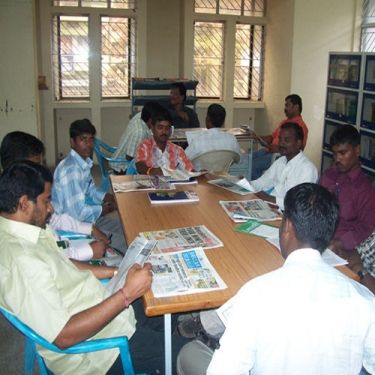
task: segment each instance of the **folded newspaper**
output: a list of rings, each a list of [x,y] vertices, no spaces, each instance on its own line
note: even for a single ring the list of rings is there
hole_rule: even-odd
[[[190,181],[191,178],[194,178],[202,175],[207,173],[206,171],[196,172],[188,171],[184,169],[174,169],[174,170],[162,167],[161,168],[164,176],[169,178],[170,181],[180,182],[185,181]]]
[[[124,286],[125,282],[126,276],[130,267],[135,264],[139,264],[142,268],[148,258],[151,252],[156,245],[156,241],[152,240],[148,240],[141,236],[137,236],[127,249],[126,254],[121,263],[119,267],[118,272],[110,281],[107,285],[107,290],[112,294],[116,292]]]
[[[162,176],[157,176],[135,175],[132,181],[117,182],[113,182],[112,186],[115,193],[122,192],[142,191],[171,190],[175,190],[175,185],[171,183],[169,179]]]
[[[253,189],[249,189],[246,184],[246,183],[242,181],[245,180],[248,184],[248,182],[245,178],[241,178],[237,176],[230,176],[222,178],[221,178],[208,181],[208,183],[225,189],[238,194],[243,195],[251,194],[254,190]]]
[[[217,290],[226,289],[227,285],[225,284],[209,261],[202,248],[197,248],[178,252],[165,254],[151,254],[149,260],[152,265],[153,276],[152,291],[155,297],[165,297],[213,291]]]

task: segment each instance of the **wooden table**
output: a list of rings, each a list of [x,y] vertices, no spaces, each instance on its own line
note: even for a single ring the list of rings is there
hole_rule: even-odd
[[[199,203],[172,205],[151,206],[146,192],[117,193],[116,198],[127,241],[129,244],[141,232],[200,225],[204,225],[216,235],[223,243],[225,247],[206,250],[208,258],[228,287],[227,289],[213,292],[195,294],[165,298],[155,298],[150,290],[143,298],[146,316],[164,315],[165,321],[166,357],[166,369],[170,369],[170,314],[219,307],[236,293],[248,280],[276,269],[282,265],[284,261],[278,249],[263,239],[246,234],[234,232],[233,228],[235,224],[219,205],[218,200],[245,200],[253,198],[252,194],[242,196],[208,184],[203,175],[197,185],[179,185],[178,190],[196,190],[200,199]],[[118,182],[131,179],[131,176],[111,176],[111,181]],[[353,273],[345,267],[338,267],[349,276],[354,277]]]

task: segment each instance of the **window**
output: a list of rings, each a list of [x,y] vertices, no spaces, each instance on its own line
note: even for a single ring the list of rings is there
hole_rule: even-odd
[[[194,7],[195,14],[194,31],[194,45],[193,78],[199,81],[197,88],[197,96],[204,98],[223,98],[223,87],[233,87],[233,98],[257,101],[262,100],[263,88],[264,43],[265,35],[264,0],[195,0]],[[233,55],[234,72],[229,75],[225,74],[227,61],[224,60],[227,50],[231,59]],[[205,19],[204,14],[210,14],[209,18]]]
[[[93,85],[92,79],[100,79],[100,93],[97,94],[103,99],[126,98],[130,96],[131,79],[134,75],[136,62],[135,43],[135,19],[130,16],[122,16],[128,11],[120,10],[134,8],[136,1],[126,0],[67,0],[53,2],[61,10],[66,6],[82,8],[87,7],[83,11],[86,15],[56,15],[52,17],[53,38],[52,49],[53,77],[54,95],[56,100],[89,100],[91,95],[90,89],[99,85]],[[90,8],[100,8],[109,7],[113,9],[118,9],[119,16],[98,16],[90,13]]]
[[[361,51],[368,52],[375,52],[375,0],[363,0],[362,9],[362,13],[361,36]]]

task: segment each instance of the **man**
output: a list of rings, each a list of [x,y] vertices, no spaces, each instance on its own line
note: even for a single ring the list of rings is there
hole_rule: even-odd
[[[113,194],[107,193],[96,187],[91,174],[93,146],[94,139],[96,132],[95,128],[88,119],[74,121],[70,127],[70,138],[71,150],[67,157],[62,160],[55,169],[54,176],[55,182],[52,191],[52,200],[55,211],[59,214],[66,213],[78,220],[93,223],[101,230],[111,237],[111,246],[123,253],[126,249],[126,244],[121,223],[117,212]]]
[[[76,266],[59,252],[51,232],[45,228],[48,217],[53,211],[50,199],[52,175],[45,167],[29,162],[15,163],[3,173],[0,179],[0,305],[15,315],[44,338],[61,348],[65,348],[91,338],[95,339],[125,335],[129,338],[130,348],[134,365],[137,372],[164,373],[164,359],[162,347],[163,334],[136,323],[131,303],[144,294],[150,287],[152,279],[151,266],[147,263],[142,269],[138,264],[129,269],[124,286],[111,296],[97,279],[112,277],[115,269],[103,266],[97,267],[75,262]],[[58,354],[40,348],[40,353],[51,371],[60,374],[121,374],[115,371],[119,365],[118,350],[110,350],[94,353],[72,355]],[[177,349],[182,343],[178,340],[173,342]]]
[[[357,246],[369,236],[375,227],[375,190],[366,175],[362,172],[359,158],[360,154],[360,136],[357,130],[351,125],[343,125],[338,127],[331,135],[330,142],[334,160],[334,165],[323,173],[320,179],[320,184],[337,195],[340,206],[340,218],[338,227],[330,247],[336,251],[353,249]]]
[[[305,148],[308,135],[308,129],[301,116],[302,110],[302,101],[301,97],[295,94],[291,94],[286,97],[285,100],[284,112],[287,118],[280,122],[277,127],[271,135],[264,136],[260,136],[262,143],[265,143],[266,148],[253,153],[252,170],[252,179],[257,179],[262,175],[263,171],[267,169],[271,163],[272,155],[279,152],[279,136],[282,125],[286,123],[295,123],[301,127],[303,131],[303,140],[302,151]]]
[[[304,182],[317,182],[318,178],[318,173],[316,168],[312,162],[307,158],[303,152],[303,132],[301,127],[297,124],[287,122],[282,125],[280,130],[279,137],[278,150],[281,155],[261,177],[255,180],[250,183],[255,192],[258,192],[258,196],[261,198],[277,204],[283,210],[283,203],[286,192],[292,187]],[[264,191],[270,191],[266,194]]]
[[[180,82],[176,82],[171,85],[170,96],[170,103],[171,107],[170,110],[172,118],[172,125],[176,128],[193,128],[200,127],[200,125],[198,117],[194,110],[189,107],[185,106],[186,96],[187,91],[184,83]]]
[[[53,213],[50,219],[49,224],[53,230],[60,230],[71,231],[88,235],[92,235],[96,239],[89,244],[84,243],[76,244],[70,242],[70,246],[62,251],[69,258],[84,261],[93,258],[100,258],[104,256],[106,248],[110,242],[103,232],[90,223],[81,222],[66,214],[58,215]],[[45,152],[45,148],[43,144],[39,139],[32,135],[21,131],[14,131],[5,135],[0,146],[0,156],[1,164],[3,169],[7,168],[16,161],[25,160],[29,160],[41,164],[43,160]]]
[[[168,110],[160,107],[160,110],[154,113],[151,118],[151,128],[153,137],[149,138],[139,145],[136,153],[135,164],[139,174],[156,175],[163,175],[161,167],[171,169],[184,169],[190,171],[194,168],[181,147],[174,144],[169,141],[172,129],[171,123],[172,121]]]
[[[206,152],[217,150],[223,150],[234,151],[240,158],[240,147],[235,137],[231,134],[222,131],[221,129],[224,125],[226,114],[225,108],[218,104],[212,104],[208,107],[206,119],[206,128],[209,130],[202,132],[191,132],[187,134],[189,145],[184,152],[191,161]],[[195,170],[200,170],[201,168],[198,161],[197,164],[193,163]]]
[[[122,135],[118,146],[115,152],[112,156],[114,159],[121,158],[131,161],[135,156],[136,150],[139,144],[145,139],[151,136],[150,123],[151,115],[155,109],[161,108],[159,104],[154,102],[147,102],[140,113],[138,113],[130,120],[126,129]],[[118,163],[112,163],[111,166],[117,173],[123,173],[126,168],[127,167]]]
[[[280,243],[282,255],[287,259],[281,268],[249,281],[240,290],[227,304],[231,306],[225,331],[220,341],[220,348],[215,351],[207,371],[207,375],[253,374],[295,374],[314,375],[318,374],[341,375],[358,375],[363,365],[370,373],[375,373],[375,297],[369,290],[324,262],[321,255],[332,237],[338,221],[338,204],[336,198],[324,188],[315,184],[306,183],[297,186],[288,191],[284,204],[285,208],[280,231]],[[197,363],[207,361],[210,353],[199,342],[193,342],[185,346],[179,355],[178,364],[179,374],[192,374]],[[187,361],[195,356],[190,368]]]

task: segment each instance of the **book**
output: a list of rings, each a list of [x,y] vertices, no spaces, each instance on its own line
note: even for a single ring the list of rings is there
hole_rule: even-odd
[[[251,219],[259,221],[267,221],[278,220],[282,218],[281,213],[277,208],[277,206],[265,201],[258,199],[251,199],[253,200],[235,201],[219,201],[219,203],[230,218],[235,222],[243,222],[247,221]]]
[[[165,178],[162,176],[157,176],[135,175],[132,181],[116,182],[115,181],[112,185],[115,193],[122,192],[145,191],[168,191],[175,190],[175,184],[170,183],[169,179]]]
[[[254,235],[263,238],[271,238],[278,237],[279,233],[279,228],[271,225],[265,224],[256,220],[250,220],[237,226],[233,229],[237,232],[239,232]]]
[[[142,232],[139,234],[149,240],[157,240],[157,245],[153,252],[166,253],[179,251],[196,247],[200,247],[207,249],[222,247],[223,245],[219,238],[212,233],[205,225],[199,225],[198,226],[186,227],[147,232]]]
[[[242,180],[240,177],[236,176],[229,176],[227,177],[221,178],[208,181],[209,184],[228,190],[237,194],[244,195],[250,194],[254,191],[249,189],[245,186],[240,186],[238,183]]]
[[[148,193],[151,204],[172,204],[187,203],[191,203],[198,202],[199,198],[196,192],[192,191],[177,191],[175,192],[158,192]]]

